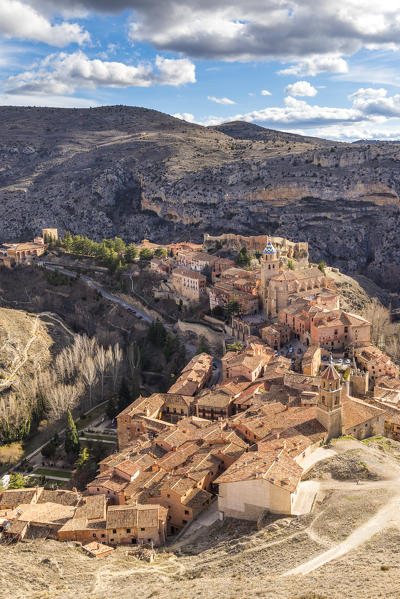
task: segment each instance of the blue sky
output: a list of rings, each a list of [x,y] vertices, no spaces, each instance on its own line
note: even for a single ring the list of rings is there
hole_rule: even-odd
[[[342,140],[365,138],[400,139],[400,0],[382,0],[379,4],[370,0],[348,0],[344,3],[318,0],[139,0],[0,0],[0,105],[20,105],[82,107],[112,104],[145,106],[205,125],[240,119],[267,127]]]

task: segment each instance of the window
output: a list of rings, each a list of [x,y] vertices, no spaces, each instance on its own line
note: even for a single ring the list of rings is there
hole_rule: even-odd
[[[104,538],[105,536],[104,532],[103,534],[102,532],[101,537]]]
[[[116,532],[116,529],[113,529],[113,534],[116,534],[117,530]]]
[[[170,498],[170,494],[167,494],[167,498]]]
[[[185,515],[189,515],[189,511],[188,510],[184,510]]]
[[[187,522],[187,520],[183,519],[182,522],[184,524],[188,523]]]
[[[110,542],[114,542],[114,538],[112,538],[111,537]]]
[[[129,529],[128,527],[126,530],[127,533],[130,533],[131,531],[130,527]]]
[[[96,533],[93,533],[93,537],[95,538],[96,537]]]
[[[141,531],[145,531],[145,528],[143,527],[142,526]]]
[[[99,491],[99,488],[97,488],[97,491]]]

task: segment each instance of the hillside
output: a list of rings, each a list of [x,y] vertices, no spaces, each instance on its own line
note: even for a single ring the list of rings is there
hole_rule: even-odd
[[[400,145],[395,143],[374,143],[344,144],[265,129],[253,124],[237,122],[209,128],[191,124],[156,111],[132,107],[115,106],[92,109],[65,109],[0,107],[0,202],[3,217],[0,226],[0,241],[29,238],[44,225],[86,234],[96,239],[119,235],[132,242],[146,237],[156,241],[201,240],[203,233],[218,234],[224,232],[251,234],[269,233],[301,241],[309,240],[312,261],[324,260],[349,272],[363,272],[379,283],[397,290],[400,271],[400,246],[394,235],[400,224],[399,194],[400,184]]]
[[[318,599],[374,599],[378,597],[397,598],[399,591],[399,515],[398,459],[400,444],[396,442],[373,442],[339,441],[335,446],[339,455],[324,461],[315,473],[315,479],[321,483],[319,497],[312,514],[295,517],[268,516],[258,528],[255,523],[235,520],[216,521],[208,528],[204,527],[190,537],[157,552],[154,562],[150,563],[134,558],[130,547],[120,547],[106,559],[90,559],[76,543],[63,543],[51,540],[36,540],[0,547],[3,592],[18,599],[49,599],[56,596],[60,599],[103,599],[120,595],[159,599],[194,599],[200,597],[207,599]],[[360,484],[360,469],[371,476],[362,476]]]
[[[6,396],[10,393],[18,392],[21,388],[33,374],[48,367],[63,348],[70,344],[74,336],[72,332],[66,327],[60,318],[49,313],[33,314],[20,310],[0,308],[0,398]]]

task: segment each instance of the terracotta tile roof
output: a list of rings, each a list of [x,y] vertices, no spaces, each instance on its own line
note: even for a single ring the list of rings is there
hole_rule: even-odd
[[[206,276],[197,271],[191,270],[189,268],[175,267],[172,272],[172,276],[186,277],[186,278],[199,280],[205,282],[206,282]]]
[[[194,510],[194,511],[201,510],[206,504],[211,502],[212,494],[202,489],[197,488],[193,488],[188,494],[182,502],[182,504]]]
[[[336,369],[332,362],[331,362],[322,373],[321,375],[321,379],[328,380],[340,380],[340,375]]]
[[[106,512],[107,500],[104,495],[89,495],[84,498],[84,504],[78,507],[74,515],[74,518],[85,518],[89,520],[104,519]]]
[[[132,417],[136,415],[141,414],[149,416],[158,412],[162,408],[164,401],[160,394],[154,394],[149,397],[141,397],[141,396],[121,412],[118,414],[117,418],[119,418],[126,415],[130,415]]]
[[[132,476],[136,474],[140,469],[137,463],[129,459],[127,459],[123,461],[114,466],[117,470],[123,474],[125,474],[128,476]]]
[[[20,504],[18,507],[18,519],[21,521],[32,522],[42,524],[48,524],[63,525],[68,520],[72,518],[75,512],[75,507],[71,506],[46,502],[48,503],[34,504]]]
[[[37,504],[49,502],[54,503],[71,506],[77,506],[81,499],[81,494],[74,491],[64,490],[48,490],[44,489],[37,500]]]
[[[361,400],[354,398],[347,398],[342,401],[343,407],[343,417],[345,429],[350,429],[384,413],[384,410],[366,403]]]
[[[295,491],[301,478],[303,470],[296,462],[286,454],[284,450],[277,450],[275,451],[265,451],[249,452],[244,454],[221,475],[215,482],[216,484],[229,483],[255,479],[263,479],[274,485],[287,489],[291,492]]]
[[[129,528],[154,527],[158,529],[160,517],[163,512],[158,510],[161,506],[157,504],[139,504],[132,506],[110,506],[107,512],[106,529],[113,529],[131,527]]]
[[[317,390],[320,384],[320,377],[316,377],[308,375],[300,374],[293,372],[289,372],[284,375],[283,383],[285,387],[295,390],[300,391],[308,390],[309,391],[313,391]]]
[[[157,461],[157,465],[161,468],[166,471],[171,472],[178,467],[183,464],[194,454],[199,450],[199,442],[194,442],[188,441],[182,445],[179,449],[175,451],[171,451],[166,454]]]
[[[203,408],[207,407],[213,408],[217,408],[221,409],[228,408],[229,404],[233,401],[233,397],[228,393],[221,391],[220,392],[207,389],[199,394],[196,398],[196,403],[198,407]]]
[[[94,541],[90,543],[83,546],[83,549],[88,553],[96,557],[113,551],[113,548],[107,545],[103,544]]]
[[[32,487],[34,488],[11,489],[0,492],[0,504],[9,508],[17,507],[21,504],[27,504],[31,502],[35,497],[39,492],[39,494],[43,492],[43,487]]]

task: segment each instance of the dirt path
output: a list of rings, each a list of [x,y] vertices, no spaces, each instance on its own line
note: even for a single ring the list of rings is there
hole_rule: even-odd
[[[385,528],[391,520],[395,521],[399,523],[398,511],[400,507],[400,494],[390,501],[369,520],[354,531],[349,537],[339,544],[318,556],[285,573],[284,576],[304,575],[309,573],[327,563],[344,555],[369,539],[375,534]]]
[[[60,317],[56,314],[51,312],[47,312],[42,312],[38,315],[41,316],[46,316],[56,321],[71,337],[75,337],[75,335],[71,329],[67,327]]]

